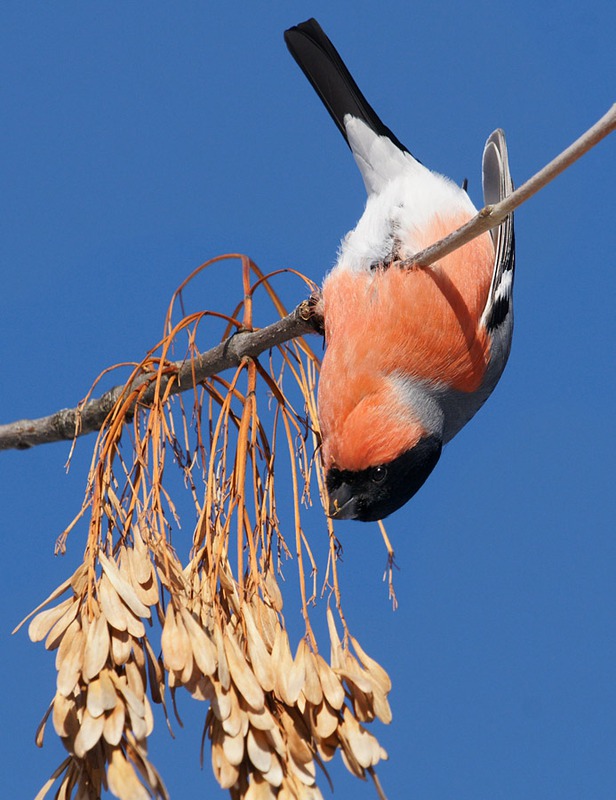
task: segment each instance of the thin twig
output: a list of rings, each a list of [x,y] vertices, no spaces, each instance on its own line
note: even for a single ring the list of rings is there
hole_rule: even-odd
[[[410,267],[415,266],[426,267],[461,247],[483,233],[501,224],[510,213],[535,194],[591,149],[600,141],[616,129],[616,103],[607,113],[571,145],[517,189],[497,204],[484,206],[470,221],[441,240],[423,250],[411,258],[401,262],[400,266]]]

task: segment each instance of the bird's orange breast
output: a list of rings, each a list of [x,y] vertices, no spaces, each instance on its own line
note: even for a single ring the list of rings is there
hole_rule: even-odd
[[[350,443],[341,441],[351,433],[345,430],[345,420],[353,417],[353,411],[371,396],[386,393],[384,386],[389,376],[399,375],[467,392],[478,390],[490,359],[489,339],[480,323],[492,277],[494,254],[491,236],[484,234],[430,267],[406,269],[394,266],[370,271],[355,271],[340,264],[325,280],[323,290],[325,328],[327,348],[323,362],[319,390],[319,411],[324,437],[333,436],[327,447],[333,460],[337,461],[336,448],[348,449]],[[449,220],[445,222],[437,218],[425,235],[425,246],[441,238],[467,220]]]

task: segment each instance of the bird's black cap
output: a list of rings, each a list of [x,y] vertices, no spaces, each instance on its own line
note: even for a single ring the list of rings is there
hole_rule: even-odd
[[[442,449],[442,442],[437,436],[425,436],[415,446],[390,462],[354,472],[331,467],[327,473],[326,480],[329,497],[329,516],[338,519],[354,519],[362,521],[374,521],[385,518],[406,503],[422,486],[438,462]]]

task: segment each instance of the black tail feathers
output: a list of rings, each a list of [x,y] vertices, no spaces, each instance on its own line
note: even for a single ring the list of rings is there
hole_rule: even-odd
[[[344,119],[347,114],[360,119],[379,135],[386,136],[402,151],[409,151],[383,123],[363,95],[337,51],[316,20],[310,19],[285,31],[285,41],[290,52],[323,102],[340,131],[348,142]]]

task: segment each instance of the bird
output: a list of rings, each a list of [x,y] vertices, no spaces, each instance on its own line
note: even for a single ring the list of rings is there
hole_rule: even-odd
[[[325,344],[317,396],[322,455],[328,499],[325,513],[337,520],[379,521],[403,506],[421,488],[439,460],[443,448],[477,412],[498,383],[510,353],[513,324],[512,294],[515,262],[513,215],[508,215],[502,223],[429,266],[408,266],[412,256],[461,226],[478,213],[465,188],[420,163],[380,119],[358,87],[335,47],[314,18],[285,30],[285,44],[332,117],[355,158],[368,194],[365,209],[355,228],[342,239],[336,262],[322,283],[321,298]],[[482,158],[482,181],[485,204],[497,203],[513,191],[505,134],[498,128],[487,139]]]

